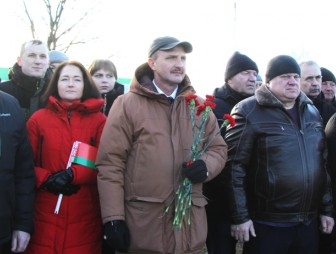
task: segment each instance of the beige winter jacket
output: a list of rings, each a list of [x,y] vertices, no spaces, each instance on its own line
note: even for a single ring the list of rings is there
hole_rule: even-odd
[[[158,94],[152,82],[153,74],[148,65],[144,64],[138,68],[133,79],[128,93],[117,98],[112,107],[102,135],[96,163],[99,171],[98,176],[98,183],[103,223],[113,220],[125,220],[130,230],[131,242],[129,253],[200,253],[205,246],[207,227],[205,208],[207,202],[202,193],[202,184],[193,184],[191,219],[190,228],[185,224],[180,231],[172,228],[173,208],[165,215],[165,208],[171,203],[178,186],[181,182],[181,171],[182,163],[190,160],[190,153],[192,141],[192,129],[190,117],[190,111],[185,101],[185,96],[194,93],[194,89],[190,86],[190,82],[187,76],[179,85],[178,94],[172,106],[164,95]],[[223,168],[227,158],[227,146],[220,135],[209,147],[201,159],[205,161],[208,171],[208,181],[218,175]],[[218,125],[215,116],[212,112],[206,126],[206,132],[211,138],[218,130]]]

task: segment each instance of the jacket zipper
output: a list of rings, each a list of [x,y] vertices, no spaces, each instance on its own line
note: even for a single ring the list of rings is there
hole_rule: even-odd
[[[107,105],[107,95],[105,92],[104,97],[104,102],[103,106],[102,113],[105,114]]]
[[[43,148],[44,136],[41,136],[40,141],[40,146],[39,144],[40,149],[39,154],[39,165],[42,169],[43,165],[42,167],[42,154]]]

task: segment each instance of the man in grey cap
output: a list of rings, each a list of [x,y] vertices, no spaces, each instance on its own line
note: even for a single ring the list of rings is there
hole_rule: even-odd
[[[186,54],[192,51],[191,43],[167,36],[155,39],[149,49],[147,62],[138,67],[131,82],[130,91],[126,94],[117,98],[110,111],[102,136],[97,156],[96,163],[98,170],[98,187],[100,198],[102,217],[104,224],[104,235],[108,243],[117,251],[137,253],[206,253],[206,244],[207,226],[205,208],[206,200],[202,193],[203,182],[210,180],[219,174],[226,161],[226,145],[221,136],[217,136],[200,158],[187,166],[185,162],[190,161],[192,138],[192,124],[189,107],[186,101],[186,97],[195,93],[186,74]],[[179,185],[186,176],[192,184],[191,209],[183,221],[182,229],[173,230],[174,206],[173,199]],[[205,126],[205,136],[212,137],[219,131],[215,115],[211,112]],[[165,214],[165,208],[173,206]],[[195,121],[199,122],[201,116],[197,116]],[[196,98],[201,102],[202,98]],[[205,145],[203,140],[201,146]]]

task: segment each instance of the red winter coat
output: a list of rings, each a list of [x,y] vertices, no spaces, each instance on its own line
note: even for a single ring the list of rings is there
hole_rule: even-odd
[[[51,96],[47,107],[34,113],[27,123],[28,131],[34,154],[37,189],[35,205],[35,231],[25,253],[44,254],[92,254],[101,252],[102,227],[97,186],[97,172],[90,168],[79,165],[72,165],[74,176],[73,183],[81,186],[79,192],[70,196],[64,196],[58,214],[53,214],[58,196],[39,188],[49,175],[65,168],[68,162],[70,152],[74,141],[80,141],[98,147],[102,130],[107,118],[100,111],[104,101],[100,99],[88,99],[83,103],[78,102],[68,105],[60,102]]]

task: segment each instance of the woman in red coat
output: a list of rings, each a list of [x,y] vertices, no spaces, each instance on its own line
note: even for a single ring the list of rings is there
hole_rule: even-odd
[[[25,253],[44,254],[92,254],[101,252],[102,236],[102,226],[97,188],[97,172],[91,168],[76,164],[72,164],[67,168],[68,159],[74,142],[79,141],[93,146],[98,147],[102,131],[106,118],[100,111],[104,101],[100,98],[100,94],[90,76],[83,65],[75,61],[63,62],[55,71],[53,76],[41,99],[45,107],[34,113],[27,123],[30,140],[34,151],[34,155],[37,190],[35,205],[35,232]],[[63,194],[62,200],[58,214],[54,213],[59,194]]]

